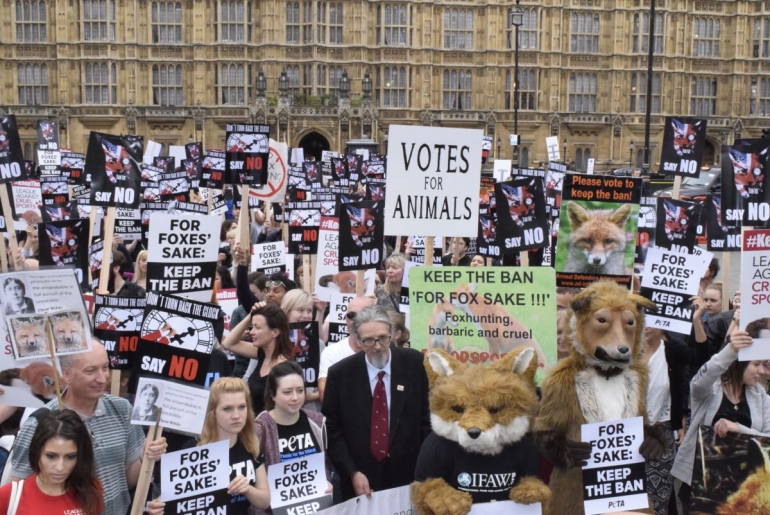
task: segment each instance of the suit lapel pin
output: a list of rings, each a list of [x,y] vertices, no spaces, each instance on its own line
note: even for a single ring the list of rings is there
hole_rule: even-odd
[[[403,392],[404,390],[404,386],[402,385],[397,385],[397,391]]]

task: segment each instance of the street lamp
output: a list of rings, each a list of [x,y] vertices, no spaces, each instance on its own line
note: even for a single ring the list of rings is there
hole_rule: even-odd
[[[629,148],[629,166],[632,167],[633,167],[633,154],[634,142],[632,141],[630,141]]]
[[[340,93],[343,98],[347,97],[350,91],[350,81],[346,71],[343,71],[341,76],[339,80],[339,85]]]
[[[279,90],[281,97],[285,96],[288,91],[289,87],[289,80],[285,70],[283,70],[279,78]]]
[[[267,87],[267,82],[266,78],[262,69],[260,67],[256,80],[256,86],[257,94],[258,98],[264,98]]]
[[[563,148],[564,160],[565,164],[566,164],[568,160],[567,157],[567,142],[566,137],[565,140],[563,142]]]
[[[367,70],[362,81],[362,92],[365,99],[369,98],[371,94],[373,86],[369,71]]]
[[[523,12],[519,6],[520,0],[516,0],[516,7],[511,9],[509,14],[510,20],[510,24],[514,27],[515,53],[514,80],[514,132],[518,139],[518,126],[519,94],[519,44],[518,31],[523,22]],[[514,165],[518,167],[518,144],[514,148]]]
[[[498,136],[497,141],[497,158],[500,159],[501,157],[501,140]]]

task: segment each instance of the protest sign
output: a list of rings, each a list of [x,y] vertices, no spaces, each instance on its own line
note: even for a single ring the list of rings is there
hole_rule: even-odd
[[[418,264],[424,264],[425,262],[427,237],[423,236],[409,236],[406,246],[407,250],[407,256],[410,262]],[[443,238],[439,237],[434,237],[433,262],[433,266],[442,266],[443,242]]]
[[[54,222],[42,222],[38,224],[38,238],[39,262],[41,266],[74,267],[79,283],[86,289],[88,282],[87,271],[89,231],[89,220],[83,217]]]
[[[0,184],[16,181],[26,180],[28,176],[25,169],[24,158],[18,131],[16,119],[14,115],[0,116]],[[6,216],[10,216],[10,211],[6,211]]]
[[[707,251],[739,252],[741,249],[741,242],[742,240],[740,227],[728,227],[723,223],[723,219],[721,195],[714,194],[708,196],[704,205],[704,213],[701,220],[705,220],[707,240]]]
[[[641,294],[655,303],[658,308],[657,313],[646,313],[645,320],[648,326],[684,334],[690,334],[693,310],[690,298],[698,293],[701,278],[704,274],[712,257],[712,253],[704,252],[699,255],[690,254],[685,250],[670,250],[654,247],[648,249],[645,270],[641,284]]]
[[[132,368],[135,357],[146,304],[146,297],[122,297],[95,295],[94,319],[94,336],[100,339],[108,354],[110,362],[110,368],[122,370]]]
[[[201,433],[206,416],[210,393],[207,389],[188,386],[171,381],[167,381],[155,378],[140,377],[138,381],[131,419],[131,424],[150,426],[155,425],[159,421],[160,427],[196,435]]]
[[[0,324],[0,340],[3,346],[0,356],[0,384],[3,388],[2,403],[6,406],[40,408],[50,401],[57,398],[54,380],[54,369],[48,355],[32,360],[17,361],[14,356],[13,345],[4,324]]]
[[[139,207],[141,174],[140,165],[142,161],[142,138],[137,136],[118,136],[100,133],[91,131],[86,155],[85,172],[91,176],[91,206],[135,208]]]
[[[660,173],[688,177],[699,177],[701,170],[701,165],[706,139],[707,120],[687,117],[674,117],[668,116],[665,120],[663,141],[662,141]]]
[[[141,213],[139,209],[125,209],[121,208],[116,210],[116,222],[113,231],[115,235],[119,235],[125,241],[131,241],[141,239],[142,232],[141,227]]]
[[[377,266],[382,259],[381,255],[383,244],[382,202],[363,201],[344,204],[340,210],[339,227],[339,271],[365,270]]]
[[[2,309],[5,327],[10,337],[13,353],[17,360],[51,355],[51,344],[57,355],[74,354],[91,350],[91,333],[89,320],[76,277],[72,270],[61,269],[0,274]],[[50,327],[50,334],[46,331],[47,323]]]
[[[655,237],[657,213],[657,197],[641,197],[638,218],[638,223],[634,265],[634,272],[642,276],[647,258],[648,249],[655,245]]]
[[[321,351],[320,346],[318,321],[311,321],[309,322],[299,322],[290,324],[289,338],[293,347],[293,351],[294,361],[301,366],[304,372],[305,384],[307,386],[313,387],[317,386],[318,372]]]
[[[226,155],[225,162],[228,184],[266,185],[267,181],[267,173],[269,153],[269,126],[265,125],[239,124],[226,124]]]
[[[150,291],[147,295],[147,301],[137,353],[142,356],[139,367],[134,367],[133,373],[152,374],[175,379],[180,379],[196,384],[205,385],[209,358],[213,349],[215,340],[214,327],[219,317],[220,308],[212,304],[204,303],[169,295],[160,294]],[[135,374],[132,378],[132,385],[135,385]]]
[[[311,514],[332,506],[331,494],[326,494],[327,483],[325,469],[324,453],[317,453],[312,455],[270,465],[267,472],[270,491],[270,506],[274,515],[281,515]]]
[[[200,185],[209,188],[222,190],[225,182],[226,153],[221,151],[206,150],[201,166],[201,176]]]
[[[286,191],[288,164],[288,146],[284,143],[273,141],[275,140],[269,139],[269,153],[267,169],[267,182],[261,186],[252,186],[249,191],[250,196],[266,202],[271,202],[282,201]]]
[[[546,217],[546,205],[544,191],[543,180],[539,178],[516,178],[508,182],[495,184],[495,209],[497,221],[497,239],[499,248],[505,254],[540,248],[548,245],[548,221]]]
[[[735,141],[732,146],[722,145],[722,188],[721,192],[724,223],[728,226],[770,227],[770,175],[767,171],[770,164],[770,139],[744,139]]]
[[[185,202],[189,201],[190,180],[186,172],[182,171],[181,172],[169,173],[164,174],[158,181],[159,192],[161,201],[177,200],[175,201]]]
[[[511,173],[512,164],[512,160],[508,159],[495,159],[493,166],[493,176],[495,181],[500,182],[504,182],[510,177]]]
[[[760,514],[766,512],[767,504],[762,504],[767,497],[768,485],[767,477],[770,472],[770,457],[767,452],[770,447],[770,438],[762,436],[729,431],[723,436],[718,436],[712,427],[701,425],[698,429],[698,439],[695,449],[694,467],[691,486],[690,515]]]
[[[478,214],[476,196],[481,174],[481,163],[477,156],[481,155],[482,130],[391,125],[389,130],[388,153],[387,195],[385,201],[385,234],[433,234],[437,236],[475,237],[478,230]]]
[[[555,264],[557,287],[585,287],[595,281],[606,279],[630,287],[640,198],[641,194],[641,179],[637,178],[567,174],[562,195],[562,206],[559,222],[559,235],[557,244]]]
[[[333,292],[330,297],[331,299],[329,305],[330,310],[328,319],[329,323],[329,339],[327,344],[332,344],[347,338],[349,334],[346,323],[347,306],[352,299],[356,297],[355,292],[349,293],[345,293]]]
[[[482,363],[488,360],[493,361],[520,346],[531,346],[536,350],[539,367],[538,377],[542,378],[545,371],[556,363],[556,346],[554,272],[550,267],[534,267],[505,269],[493,267],[449,267],[435,268],[418,266],[409,270],[409,283],[412,347],[420,350],[437,348],[450,352],[462,362]]]
[[[738,350],[740,361],[770,359],[770,253],[770,229],[759,230],[745,229],[743,236],[743,245],[741,257],[741,283],[740,328],[748,332],[754,340],[752,346]]]
[[[217,217],[206,216],[152,213],[149,234],[147,277],[148,290],[159,292],[170,292],[204,302],[211,299],[219,249],[219,235],[221,223]]]
[[[557,161],[561,160],[559,145],[558,136],[547,136],[546,139],[546,146],[548,158],[549,161]],[[566,140],[565,142],[565,150],[566,148]]]
[[[267,275],[286,272],[286,262],[285,245],[282,240],[277,242],[258,244],[252,246],[251,271],[253,272],[257,271]]]
[[[318,257],[316,261],[315,280],[315,286],[314,291],[320,301],[329,301],[333,291],[338,291],[337,285],[327,279],[334,276],[338,270],[339,223],[338,219],[329,217],[322,217],[320,224],[318,252]],[[355,275],[351,274],[353,277],[353,291],[355,291]],[[321,278],[325,278],[323,286],[321,283]]]
[[[702,204],[686,201],[659,197],[657,206],[656,219],[655,244],[659,247],[667,249],[674,249],[679,248],[690,252],[696,243],[696,233],[702,210]]]
[[[81,153],[77,153],[62,149],[61,154],[61,164],[62,174],[67,177],[68,184],[73,185],[90,184],[90,178],[86,183],[84,173],[83,175],[85,155]]]
[[[37,123],[37,151],[38,163],[42,175],[61,175],[61,155],[59,143],[59,133],[58,122],[47,120],[39,120]]]
[[[227,289],[218,290],[216,294],[216,300],[221,309],[224,316],[224,326],[223,339],[228,335],[231,329],[230,324],[231,315],[238,307],[240,305],[237,298],[237,292],[235,288],[229,288]]]
[[[294,209],[289,214],[289,254],[316,254],[318,246],[318,234],[320,227],[320,220],[321,216],[320,209]]]
[[[18,231],[25,231],[29,225],[33,225],[41,221],[41,206],[43,205],[40,182],[36,180],[26,180],[28,181],[11,182],[10,195],[13,212],[14,229]]]
[[[161,461],[161,500],[167,502],[188,497],[192,494],[198,495],[224,489],[225,491],[230,483],[229,458],[229,440],[224,440],[217,442],[179,451],[163,454]]]
[[[581,441],[591,443],[592,451],[587,465],[583,467],[583,486],[584,506],[586,515],[600,514],[648,508],[648,499],[646,489],[646,472],[644,460],[638,450],[644,438],[643,417],[637,417],[621,420],[581,425]]]

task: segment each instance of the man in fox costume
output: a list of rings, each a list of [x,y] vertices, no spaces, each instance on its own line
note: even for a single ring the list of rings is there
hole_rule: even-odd
[[[430,389],[430,404],[432,432],[422,445],[415,472],[416,481],[412,485],[412,500],[418,515],[467,515],[472,504],[509,499],[523,504],[542,503],[545,508],[552,494],[548,488],[539,478],[539,461],[536,447],[528,433],[538,405],[534,379],[537,368],[536,354],[531,347],[522,346],[487,366],[462,364],[443,350],[429,350],[426,360]]]
[[[571,300],[570,329],[573,346],[568,357],[560,361],[551,371],[543,383],[541,409],[534,427],[534,437],[541,451],[554,465],[550,485],[553,495],[549,510],[544,510],[544,515],[580,515],[584,514],[582,474],[581,467],[586,464],[592,445],[580,441],[582,424],[644,416],[645,436],[639,450],[645,459],[660,460],[665,450],[665,437],[655,428],[647,424],[646,398],[649,370],[640,358],[643,349],[644,309],[656,310],[655,304],[615,283],[606,281],[594,283]]]

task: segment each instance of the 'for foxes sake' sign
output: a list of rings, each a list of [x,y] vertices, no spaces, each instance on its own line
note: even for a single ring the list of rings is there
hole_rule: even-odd
[[[388,166],[385,207],[385,234],[396,235],[432,234],[436,236],[455,236],[476,237],[478,230],[478,199],[477,194],[481,171],[480,159],[483,134],[482,130],[429,127],[390,126],[387,158]]]

